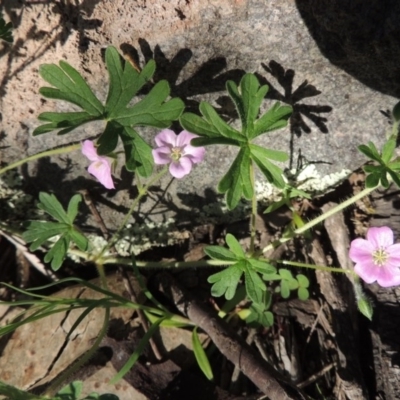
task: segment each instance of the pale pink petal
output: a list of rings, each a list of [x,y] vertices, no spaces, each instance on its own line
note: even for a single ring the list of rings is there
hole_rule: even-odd
[[[372,283],[376,281],[378,276],[379,276],[379,272],[382,267],[375,265],[371,258],[371,261],[367,263],[359,263],[355,265],[354,269],[355,273],[361,277],[365,282],[369,284]]]
[[[155,141],[158,147],[160,147],[167,146],[171,148],[176,146],[176,142],[177,138],[176,134],[171,130],[169,129],[165,129],[155,136]]]
[[[85,140],[82,145],[82,154],[86,157],[91,161],[97,161],[99,158],[95,147],[93,141],[87,140]]]
[[[189,158],[183,157],[177,162],[171,162],[169,169],[170,172],[172,176],[178,179],[179,179],[190,173],[192,167],[192,163]]]
[[[400,284],[400,271],[396,268],[391,268],[387,266],[380,268],[377,277],[377,281],[379,285],[383,287],[387,287],[396,286]]]
[[[175,145],[182,148],[188,145],[190,145],[191,140],[198,137],[198,135],[193,134],[185,130],[183,130],[176,138],[176,143]]]
[[[99,157],[99,160],[92,163],[88,168],[88,172],[97,178],[97,179],[105,188],[110,189],[115,189],[112,179],[111,174],[111,163],[107,158],[103,157]]]
[[[189,145],[187,146],[186,146],[184,150],[185,156],[191,159],[192,163],[196,164],[202,162],[204,158],[205,154],[205,148],[203,147],[196,147]]]
[[[155,164],[161,165],[170,163],[171,161],[171,150],[168,146],[163,146],[152,150],[152,153]]]
[[[351,244],[349,252],[349,256],[352,261],[356,263],[360,263],[372,261],[372,254],[376,249],[370,242],[366,240],[361,238],[357,238],[351,242]]]
[[[387,248],[386,247],[386,251],[389,255],[388,263],[389,263],[394,266],[400,267],[400,243],[398,243],[393,245],[392,245]]]
[[[381,248],[385,248],[388,246],[392,245],[394,240],[393,236],[393,232],[390,228],[386,227],[372,227],[374,228],[369,228],[367,234],[367,239],[376,249]]]

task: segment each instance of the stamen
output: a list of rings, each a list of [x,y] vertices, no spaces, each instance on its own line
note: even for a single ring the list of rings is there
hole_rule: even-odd
[[[171,152],[170,156],[173,161],[178,162],[182,155],[182,149],[179,147],[173,147],[171,150]]]
[[[373,259],[374,264],[380,266],[384,266],[386,263],[389,256],[385,249],[381,248],[372,253]]]

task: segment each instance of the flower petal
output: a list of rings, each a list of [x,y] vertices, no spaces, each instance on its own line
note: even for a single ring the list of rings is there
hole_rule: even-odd
[[[172,176],[178,179],[180,179],[186,175],[189,174],[192,168],[192,163],[189,158],[185,157],[183,157],[177,162],[171,162],[169,169],[170,172]]]
[[[191,140],[199,136],[184,130],[183,130],[176,138],[176,146],[179,147],[183,148],[186,146],[190,145]]]
[[[396,286],[400,284],[400,270],[397,268],[390,267],[386,265],[386,266],[380,268],[378,273],[377,280],[378,284],[383,287],[387,287]]]
[[[169,129],[165,129],[155,136],[155,141],[158,147],[160,147],[167,146],[171,148],[176,146],[177,137],[175,133],[171,130]]]
[[[375,282],[379,275],[379,271],[383,268],[376,265],[375,265],[372,260],[369,262],[361,263],[357,263],[354,268],[355,273],[361,277],[365,282],[369,284]]]
[[[87,140],[85,140],[82,145],[82,149],[81,150],[83,155],[89,159],[91,161],[97,161],[99,158],[95,147],[93,141]]]
[[[99,160],[92,163],[88,168],[88,172],[97,178],[97,179],[105,188],[110,189],[115,189],[112,179],[111,172],[111,164],[109,160],[105,157],[99,157]]]
[[[398,267],[400,267],[400,243],[397,243],[386,248],[386,252],[387,252],[389,256],[388,260],[388,264]]]
[[[171,161],[171,148],[166,146],[162,146],[152,150],[152,153],[155,164],[161,165],[170,163]]]
[[[185,156],[191,159],[192,163],[195,164],[202,162],[204,158],[205,154],[205,148],[203,147],[196,147],[189,145],[187,145],[184,150]]]
[[[351,242],[351,244],[349,252],[349,256],[352,261],[356,263],[372,262],[372,254],[376,249],[370,242],[366,240],[361,238],[357,238]]]
[[[393,231],[389,228],[384,226],[385,227],[373,227],[368,229],[367,235],[367,239],[376,249],[381,248],[385,248],[392,245],[394,241],[393,235]]]

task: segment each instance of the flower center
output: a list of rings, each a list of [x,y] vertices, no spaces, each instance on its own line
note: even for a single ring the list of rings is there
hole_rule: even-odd
[[[372,253],[373,259],[374,264],[380,266],[381,266],[385,265],[387,260],[389,256],[385,249],[381,248]]]
[[[181,147],[172,147],[170,156],[172,160],[176,162],[179,161],[183,154],[182,149]]]

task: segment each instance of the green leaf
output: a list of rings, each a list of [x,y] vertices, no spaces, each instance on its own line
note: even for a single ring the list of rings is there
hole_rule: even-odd
[[[303,301],[306,301],[309,297],[309,292],[307,288],[303,287],[299,287],[298,292],[298,298]]]
[[[309,280],[306,276],[302,274],[298,274],[296,277],[297,280],[300,286],[300,287],[307,288],[309,287]]]
[[[139,135],[133,128],[128,127],[124,127],[124,129],[120,131],[120,136],[124,146],[126,159],[126,167],[128,171],[132,171],[136,170],[140,175],[144,177],[148,177],[152,174],[154,162],[152,154],[152,149]]]
[[[373,307],[371,302],[368,298],[364,297],[357,301],[357,305],[360,312],[371,321],[372,321],[373,311]]]
[[[380,177],[378,174],[371,174],[366,177],[365,186],[368,188],[373,188],[378,186],[379,185]]]
[[[279,273],[282,278],[283,279],[288,280],[292,280],[293,278],[293,276],[290,270],[282,268],[280,270],[279,268]]]
[[[237,286],[242,275],[243,271],[240,264],[237,263],[217,273],[212,275],[208,277],[208,282],[213,284],[211,291],[212,296],[217,297],[222,297],[225,293],[225,298],[228,300],[232,299],[235,294]]]
[[[245,281],[246,291],[248,296],[253,302],[257,303],[261,303],[263,299],[263,294],[266,290],[266,287],[264,283],[261,279],[257,272],[256,272],[247,266],[245,273]]]
[[[259,146],[251,145],[250,150],[251,148],[251,157],[260,169],[269,182],[273,184],[279,188],[284,188],[285,184],[282,176],[283,172],[280,168],[269,161],[265,156],[264,152],[260,150]]]
[[[258,272],[265,274],[272,274],[276,273],[276,268],[270,264],[264,261],[259,260],[251,258],[248,261],[253,269]]]
[[[168,82],[164,80],[158,82],[144,98],[133,106],[129,108],[118,110],[118,114],[114,111],[113,119],[114,119],[123,126],[151,126],[161,128],[167,128],[175,120],[179,118],[185,106],[181,99],[176,98],[168,100],[166,100],[170,92],[170,88]]]
[[[392,111],[392,114],[395,121],[398,122],[400,121],[400,101],[398,102],[397,102]]]
[[[140,175],[147,177],[152,173],[153,161],[150,147],[135,131],[135,126],[151,126],[159,128],[166,128],[182,114],[184,107],[182,100],[177,98],[168,99],[170,88],[167,81],[161,81],[154,85],[148,94],[129,108],[132,99],[146,83],[150,81],[155,71],[155,64],[153,60],[149,61],[139,74],[129,63],[123,60],[115,48],[109,47],[106,51],[106,61],[110,82],[108,94],[105,106],[97,99],[81,75],[72,67],[68,63],[61,61],[59,66],[52,64],[41,65],[40,72],[42,77],[54,87],[44,87],[39,90],[42,95],[49,98],[64,100],[81,107],[84,111],[63,113],[47,112],[40,114],[39,119],[48,122],[34,129],[34,136],[55,130],[59,130],[59,134],[65,134],[88,122],[101,119],[107,121],[105,128],[98,141],[99,146],[97,150],[99,155],[108,155],[116,149],[119,136],[124,146],[127,168],[130,172],[136,169]]]
[[[92,116],[99,117],[103,114],[104,108],[100,101],[96,97],[81,75],[74,68],[64,61],[60,61],[58,66],[54,64],[44,64],[39,67],[39,73],[43,79],[56,88],[43,88],[39,91],[46,97],[57,99],[64,100],[79,106]]]
[[[13,26],[11,22],[6,23],[1,14],[0,15],[0,39],[2,39],[8,42],[13,42],[12,31]]]
[[[69,224],[70,223],[72,223],[75,219],[78,213],[78,211],[79,203],[80,203],[82,199],[81,195],[77,194],[72,197],[68,205],[67,214]]]
[[[229,250],[223,247],[219,246],[208,246],[204,248],[204,252],[211,258],[216,260],[229,261],[236,261],[237,259],[234,253],[233,253]]]
[[[368,146],[364,145],[362,145],[358,146],[358,150],[369,158],[380,163],[381,161],[381,156],[380,156],[378,151],[374,144],[371,142],[369,142]]]
[[[194,146],[200,146],[219,145],[226,145],[239,146],[238,142],[236,140],[222,137],[209,138],[207,137],[200,137],[192,139],[191,144]]]
[[[242,123],[242,131],[250,140],[253,136],[254,126],[254,122],[258,115],[261,103],[268,90],[268,86],[267,85],[260,87],[259,81],[254,74],[247,73],[242,78],[240,84],[240,94],[237,85],[232,81],[227,81],[226,88],[236,107]]]
[[[250,171],[250,159],[249,157],[250,151],[248,147],[243,147],[239,152],[236,158],[232,164],[229,170],[219,183],[218,186],[218,191],[221,193],[226,193],[226,199],[228,208],[231,210],[237,206],[242,195],[247,199],[251,199],[253,192],[253,188],[251,184]]]
[[[88,245],[89,243],[87,238],[81,233],[74,228],[75,229],[71,229],[69,233],[70,233],[71,239],[77,246],[81,251],[85,251],[88,249]]]
[[[53,194],[50,195],[40,191],[39,196],[40,204],[39,202],[38,207],[44,211],[60,222],[63,222],[67,224],[71,224],[71,220],[67,214],[64,210],[61,204]],[[75,195],[79,197],[81,195]],[[77,200],[75,198],[74,202]]]
[[[281,106],[279,102],[277,102],[260,118],[256,121],[253,134],[251,138],[254,138],[264,133],[283,128],[287,126],[288,120],[292,114],[293,110],[291,106]]]
[[[78,212],[78,206],[81,200],[81,196],[77,195],[73,196],[70,201],[66,212],[55,196],[41,192],[39,195],[40,200],[39,207],[59,222],[45,221],[30,221],[27,230],[23,233],[23,237],[26,242],[31,243],[30,250],[34,251],[44,244],[50,239],[61,235],[47,253],[44,259],[45,262],[51,262],[51,266],[53,270],[58,270],[61,266],[64,260],[70,244],[71,240],[77,245],[80,250],[85,251],[88,246],[88,240],[73,224]]]
[[[200,111],[204,117],[205,120],[217,130],[219,135],[223,136],[223,137],[235,140],[239,142],[246,142],[246,138],[239,132],[231,127],[219,116],[215,110],[209,103],[205,102],[201,102],[199,108]]]
[[[33,242],[30,247],[30,250],[33,251],[37,250],[41,245],[49,239],[60,234],[67,232],[69,228],[65,223],[59,223],[43,221],[31,221],[28,223],[27,230],[23,234],[23,238],[27,243]]]
[[[96,150],[98,155],[107,155],[113,152],[116,148],[118,143],[118,139],[122,132],[124,128],[119,124],[112,120],[107,122],[106,126],[103,132],[97,141],[98,146]]]
[[[196,134],[210,138],[218,138],[220,137],[218,129],[203,118],[193,113],[184,113],[180,118],[180,123],[183,128],[188,131]],[[200,107],[202,104],[200,102]]]
[[[290,288],[288,282],[289,281],[283,280],[281,282],[280,290],[281,296],[285,299],[289,298],[290,296]]]
[[[391,170],[388,170],[388,172],[396,185],[399,187],[400,187],[400,179],[398,173],[395,172]]]
[[[257,145],[253,144],[250,145],[251,152],[261,159],[265,159],[263,158],[270,159],[276,161],[283,162],[287,161],[289,158],[287,153],[285,152],[275,150],[267,149]]]
[[[391,160],[393,156],[394,151],[396,147],[396,141],[392,139],[390,139],[383,145],[382,152],[382,159],[384,163],[384,164],[388,164]]]
[[[123,60],[120,55],[114,47],[108,47],[105,54],[105,58],[110,80],[110,85],[105,107],[110,118],[114,118],[119,112],[119,110],[124,109],[135,95],[143,86],[147,82],[151,79],[155,71],[156,66],[154,60],[149,61],[140,73],[137,72],[130,63]]]
[[[48,400],[48,397],[38,396],[19,389],[13,386],[7,384],[3,382],[0,382],[0,394],[6,396],[10,399],[15,400]]]
[[[70,241],[68,235],[64,234],[57,241],[53,246],[47,253],[44,258],[44,262],[51,262],[51,266],[54,271],[57,271],[61,266],[65,258],[69,245]]]
[[[245,254],[242,247],[235,237],[231,234],[228,233],[225,239],[228,246],[230,250],[234,253],[237,258],[244,258],[245,256]]]
[[[209,361],[200,341],[200,339],[197,332],[197,326],[192,332],[192,344],[195,357],[198,364],[201,370],[204,374],[208,380],[213,380],[213,373]]]
[[[83,382],[81,381],[74,381],[64,387],[57,393],[56,397],[58,397],[63,400],[72,399],[70,400],[75,399],[77,400],[81,395],[83,388]]]

